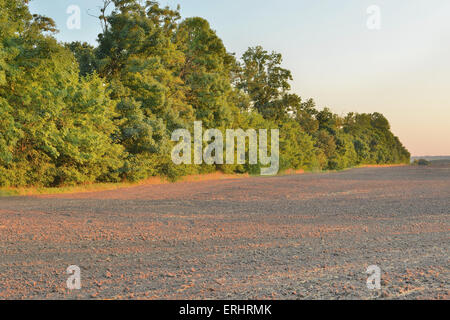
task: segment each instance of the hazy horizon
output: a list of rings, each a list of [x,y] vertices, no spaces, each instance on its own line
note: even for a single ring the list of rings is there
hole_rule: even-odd
[[[433,0],[425,2],[420,0],[376,1],[348,0],[337,3],[333,0],[305,1],[286,0],[279,2],[262,3],[252,0],[242,2],[234,0],[226,2],[194,0],[159,1],[174,8],[179,3],[183,17],[198,16],[206,18],[222,39],[230,52],[235,52],[238,58],[250,46],[261,45],[267,50],[281,52],[284,58],[283,66],[291,70],[293,74],[292,91],[301,95],[303,99],[314,98],[319,108],[328,107],[340,115],[349,112],[381,112],[389,119],[393,131],[414,156],[450,156],[450,101],[449,97],[450,51],[450,0]],[[41,0],[31,2],[31,12],[47,15],[55,19],[60,32],[56,37],[62,41],[86,41],[94,44],[100,29],[98,21],[87,13],[96,14],[98,0],[61,1]],[[68,6],[74,4],[80,6],[82,13],[81,30],[69,30],[66,25]],[[370,5],[378,5],[381,10],[381,30],[369,30],[366,25],[369,16],[366,11]]]

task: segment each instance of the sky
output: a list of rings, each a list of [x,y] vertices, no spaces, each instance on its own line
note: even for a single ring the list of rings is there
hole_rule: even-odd
[[[175,7],[180,4],[182,17],[200,16],[207,19],[212,27],[223,40],[229,52],[234,52],[239,58],[249,46],[262,45],[266,50],[279,52],[284,56],[283,66],[293,72],[292,91],[300,95],[303,99],[314,98],[319,108],[328,107],[340,115],[350,112],[381,112],[388,118],[394,132],[414,156],[435,155],[450,155],[450,0],[228,0],[161,0],[160,4]],[[57,36],[60,41],[85,41],[94,44],[101,30],[98,20],[90,15],[97,15],[102,0],[31,0],[31,12],[49,16],[55,20],[60,31]],[[67,10],[73,4],[81,9],[80,29],[69,29],[66,22],[71,15]],[[367,12],[370,6],[378,6],[379,20],[374,11]],[[369,28],[369,26],[379,23],[377,29]]]

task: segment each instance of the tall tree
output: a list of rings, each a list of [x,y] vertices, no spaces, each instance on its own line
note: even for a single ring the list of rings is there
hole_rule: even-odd
[[[187,102],[186,96],[187,88],[178,74],[184,62],[184,55],[174,42],[179,12],[160,7],[156,2],[149,1],[144,5],[134,0],[114,0],[115,8],[109,16],[105,17],[106,25],[103,33],[99,35],[99,46],[96,51],[98,59],[99,73],[110,85],[112,98],[118,101],[117,109],[119,113],[121,135],[117,138],[130,154],[125,169],[125,176],[131,180],[141,179],[158,173],[157,167],[170,165],[170,132],[176,128],[186,126],[193,118],[192,108]]]
[[[2,110],[0,121],[5,125],[0,132],[0,149],[2,170],[7,172],[8,182],[0,181],[1,184],[20,185],[53,185],[73,183],[92,182],[111,176],[121,165],[122,147],[111,142],[111,137],[117,129],[112,121],[114,106],[106,95],[104,85],[97,77],[80,80],[78,65],[71,52],[55,40],[52,34],[56,30],[54,22],[49,18],[30,15],[25,1],[14,0],[3,7],[12,26],[18,27],[1,35],[2,46],[10,53],[5,61],[4,80],[0,88],[0,106]]]
[[[297,95],[289,93],[291,87],[289,83],[292,79],[292,75],[290,71],[281,67],[282,59],[282,55],[274,52],[270,53],[259,46],[253,48],[249,48],[244,54],[242,58],[242,69],[241,78],[238,87],[243,90],[250,96],[253,107],[267,119],[277,120],[281,120],[287,117],[289,113],[299,108],[302,100]]]
[[[201,18],[190,18],[183,21],[180,25],[177,32],[177,43],[180,49],[185,54],[186,59],[180,74],[182,79],[188,87],[188,91],[187,96],[189,104],[192,105],[195,111],[196,118],[205,122],[205,126],[212,127],[221,127],[232,121],[232,110],[234,106],[232,102],[233,90],[231,84],[231,74],[236,65],[235,57],[228,53],[222,41],[211,28],[208,22]]]

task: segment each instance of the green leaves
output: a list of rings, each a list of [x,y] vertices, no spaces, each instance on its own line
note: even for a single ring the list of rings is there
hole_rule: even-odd
[[[350,114],[344,117],[333,114],[330,109],[317,110],[313,99],[303,102],[300,96],[290,92],[291,71],[282,68],[282,54],[267,51],[260,47],[249,48],[240,61],[227,51],[222,41],[206,20],[199,18],[189,18],[180,22],[180,11],[161,6],[153,0],[144,4],[135,0],[111,0],[115,8],[108,16],[102,11],[103,33],[98,36],[98,47],[79,42],[61,45],[51,35],[56,32],[54,22],[49,18],[31,15],[24,0],[0,0],[0,186],[47,186],[127,180],[135,181],[158,175],[166,176],[173,180],[182,175],[220,170],[227,172],[259,172],[258,165],[209,165],[176,166],[171,161],[171,133],[178,128],[191,129],[193,121],[200,120],[207,128],[228,129],[280,129],[280,160],[282,169],[341,169],[359,164],[409,162],[410,154],[392,133],[387,119],[382,114]]]
[[[288,112],[300,106],[301,100],[297,95],[288,93],[291,87],[289,83],[292,79],[292,75],[289,70],[281,68],[282,58],[281,54],[273,52],[269,53],[260,46],[249,48],[244,54],[242,58],[242,70],[238,84],[238,87],[246,92],[252,100],[254,108],[267,119],[271,119],[276,121],[280,121],[288,116]]]
[[[214,128],[221,127],[231,123],[231,114],[236,107],[231,102],[234,96],[232,85],[231,73],[234,61],[234,57],[227,53],[222,41],[210,27],[209,23],[205,20],[201,18],[190,18],[185,20],[180,24],[176,34],[177,44],[185,56],[185,61],[180,70],[181,74],[181,78],[187,86],[187,103],[192,106],[195,112],[195,116],[197,120],[202,120],[207,127]]]

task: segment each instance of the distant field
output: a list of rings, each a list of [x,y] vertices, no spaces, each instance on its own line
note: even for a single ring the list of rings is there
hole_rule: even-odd
[[[340,172],[205,181],[133,186],[114,190],[66,195],[62,194],[30,197],[7,197],[0,200],[0,299],[26,298],[155,299],[316,299],[320,298],[335,299],[450,299],[449,251],[450,211],[450,165],[352,169]],[[382,270],[381,290],[369,291],[366,286],[366,267],[377,264]],[[81,269],[81,290],[70,291],[66,287],[68,265],[78,265]]]
[[[450,162],[450,156],[421,156],[423,157],[418,156],[415,156],[411,157],[411,162],[413,162],[415,160],[424,159],[428,161],[441,161]]]
[[[423,159],[429,162],[428,165],[436,167],[437,166],[449,166],[450,164],[450,155],[449,157],[441,156],[435,156],[433,157],[413,157],[411,158],[411,162],[417,161]]]

